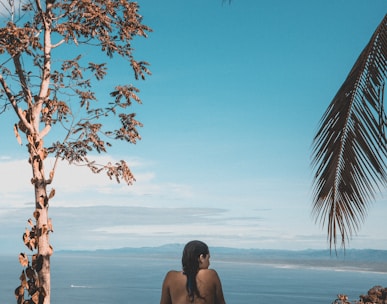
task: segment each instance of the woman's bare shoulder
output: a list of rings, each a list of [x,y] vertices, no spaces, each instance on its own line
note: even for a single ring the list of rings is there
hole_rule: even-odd
[[[198,275],[202,277],[213,278],[218,278],[218,275],[215,269],[200,269],[198,273]]]
[[[171,270],[169,271],[168,271],[166,275],[166,279],[175,279],[183,275],[183,273],[181,271]]]
[[[211,268],[207,268],[209,269],[201,269],[198,271],[204,273],[209,274],[217,274],[216,270]]]
[[[165,274],[168,276],[174,276],[182,274],[182,273],[183,272],[174,270],[170,270]]]

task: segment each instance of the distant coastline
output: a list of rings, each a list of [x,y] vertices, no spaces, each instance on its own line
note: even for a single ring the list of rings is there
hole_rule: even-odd
[[[247,249],[221,247],[211,247],[211,251],[214,261],[240,263],[253,263],[276,267],[287,268],[295,268],[326,269],[338,271],[361,271],[368,272],[387,273],[387,250],[359,249],[348,249],[344,252],[340,251],[336,252],[327,250],[315,250],[311,249],[294,251],[294,250]],[[132,255],[158,258],[179,259],[184,245],[182,244],[168,244],[157,247],[147,247],[135,248],[129,247],[113,249],[83,250],[63,250],[56,252],[59,256],[63,254],[79,255],[120,255]]]

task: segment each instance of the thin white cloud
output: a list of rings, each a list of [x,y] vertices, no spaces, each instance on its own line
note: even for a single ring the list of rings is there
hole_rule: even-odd
[[[53,219],[54,231],[52,241],[55,249],[87,249],[152,246],[162,245],[166,243],[184,243],[190,239],[202,239],[212,246],[282,249],[327,248],[326,235],[310,221],[307,209],[309,205],[306,198],[294,205],[288,200],[279,200],[274,195],[275,186],[270,187],[273,191],[266,201],[255,196],[254,184],[239,186],[236,193],[230,192],[228,188],[202,191],[182,183],[160,182],[149,163],[138,159],[134,161],[137,181],[132,187],[111,181],[105,176],[91,173],[88,169],[60,164],[53,186],[57,194],[51,202],[50,215]],[[29,165],[26,160],[6,160],[0,161],[0,170],[7,173],[7,178],[0,183],[0,220],[11,232],[9,236],[18,246],[27,220],[33,214],[33,188],[30,182],[31,175]],[[364,232],[365,236],[355,238],[350,244],[356,247],[372,247],[376,238],[383,242],[383,236],[372,235],[373,227]],[[253,192],[249,201],[247,186],[252,186]]]
[[[166,208],[122,207],[100,206],[102,207],[78,208],[56,208],[53,212],[55,230],[62,235],[58,239],[60,249],[76,246],[80,249],[156,246],[168,243],[183,243],[190,239],[203,239],[213,246],[253,248],[282,248],[297,249],[308,243],[312,247],[316,248],[316,244],[320,243],[320,248],[326,244],[319,241],[319,235],[308,238],[287,233],[269,225],[258,216],[259,212],[252,211],[249,216],[244,219],[234,216],[233,212],[224,209],[204,208]],[[73,237],[74,231],[77,231],[77,239],[75,243]],[[67,226],[69,221],[72,223],[71,227]]]
[[[47,187],[49,192],[53,187],[56,191],[56,196],[52,199],[52,204],[58,207],[105,205],[107,200],[111,205],[123,205],[132,204],[136,205],[147,204],[152,204],[156,197],[164,201],[181,201],[192,196],[192,191],[190,186],[176,183],[157,182],[155,173],[151,171],[147,162],[142,162],[140,159],[128,160],[129,165],[135,172],[136,182],[130,186],[125,183],[118,184],[115,180],[110,180],[104,173],[96,174],[92,173],[89,168],[71,165],[64,162],[59,164],[52,184]],[[0,172],[7,172],[7,178],[0,183],[0,196],[1,200],[0,205],[11,202],[13,206],[18,206],[22,207],[28,202],[33,202],[33,187],[31,183],[31,168],[26,160],[9,160],[7,157],[0,161]],[[119,160],[108,157],[97,157],[97,161],[101,163],[105,163],[109,161],[113,163]],[[54,159],[46,159],[46,173],[50,170],[54,163]]]

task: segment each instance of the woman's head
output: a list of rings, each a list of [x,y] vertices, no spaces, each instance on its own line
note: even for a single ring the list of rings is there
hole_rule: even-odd
[[[190,301],[193,302],[195,296],[202,298],[196,284],[196,275],[201,268],[208,268],[209,264],[209,258],[210,256],[208,247],[205,243],[200,241],[195,240],[187,243],[184,248],[182,258],[182,262],[183,272],[187,277],[187,282],[186,287]]]
[[[201,268],[200,265],[204,260],[208,261],[209,255],[209,250],[207,245],[203,242],[196,240],[194,240],[187,243],[184,248],[182,257],[182,261],[183,271],[189,273],[195,273]],[[208,266],[204,268],[208,268]]]

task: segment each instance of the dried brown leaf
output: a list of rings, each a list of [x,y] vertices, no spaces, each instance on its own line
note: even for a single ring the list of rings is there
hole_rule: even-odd
[[[23,235],[23,240],[24,244],[25,244],[27,245],[29,241],[29,231],[27,228],[26,231]],[[28,234],[27,232],[28,230]]]
[[[26,289],[28,289],[29,286],[28,285],[27,278],[25,272],[23,271],[19,278],[21,282],[21,286]]]
[[[34,218],[37,220],[38,220],[40,216],[40,212],[36,210],[35,210],[33,214]]]
[[[25,271],[26,275],[29,280],[31,280],[35,281],[36,277],[36,273],[35,272],[31,266],[28,266]]]
[[[27,267],[29,263],[28,258],[28,256],[24,253],[20,253],[19,256],[19,262],[22,266],[23,267]]]
[[[24,295],[24,290],[23,286],[19,286],[15,289],[15,293],[14,291],[16,298],[17,298]]]
[[[36,249],[36,247],[37,243],[35,238],[34,238],[30,240],[28,246],[29,249],[31,250]]]
[[[47,222],[47,226],[49,231],[53,232],[53,227],[52,220],[50,217]]]
[[[40,293],[37,289],[37,291],[31,295],[31,299],[33,303],[38,304],[39,302]]]
[[[20,145],[22,144],[22,142],[19,132],[18,133],[18,128],[17,124],[14,124],[14,133],[17,140]]]
[[[43,256],[39,254],[35,254],[32,259],[32,267],[38,272],[42,269],[43,263]]]

